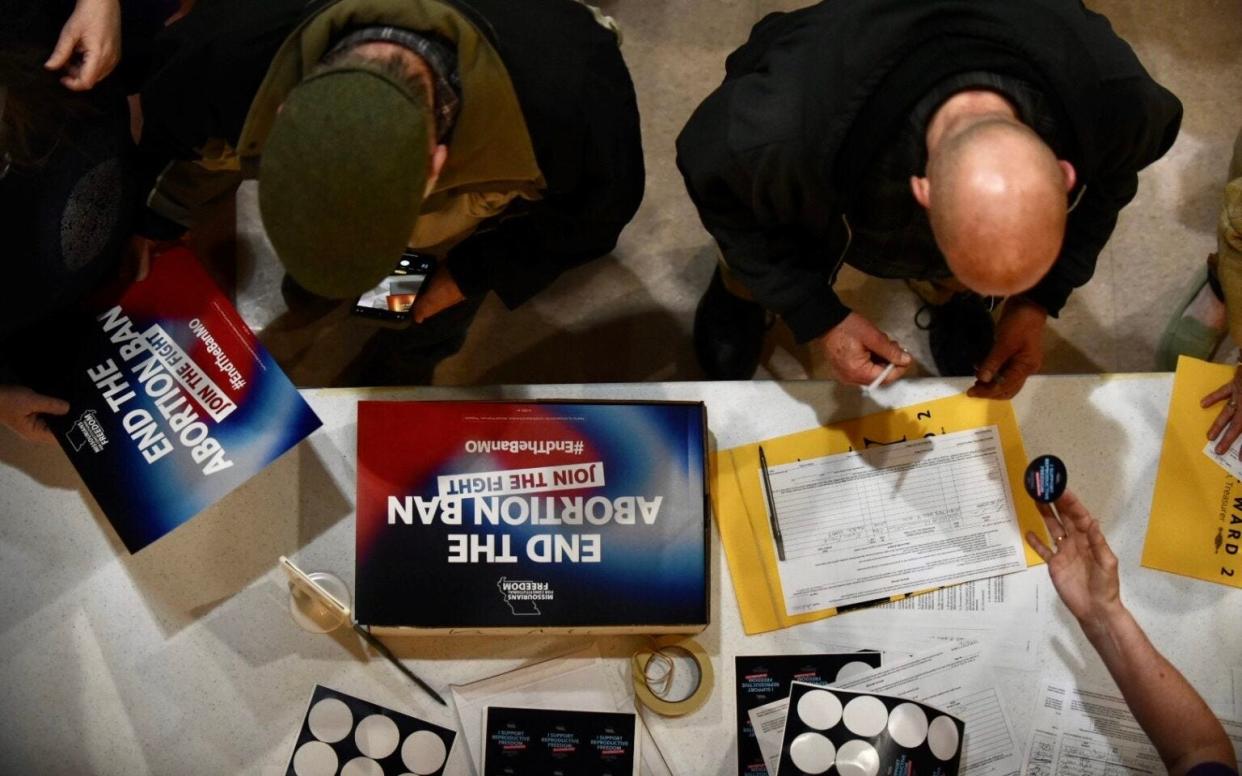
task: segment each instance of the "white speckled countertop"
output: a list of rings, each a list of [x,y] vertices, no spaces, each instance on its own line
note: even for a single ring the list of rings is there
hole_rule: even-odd
[[[220,503],[133,557],[128,555],[58,449],[26,445],[0,431],[0,643],[3,722],[0,726],[0,773],[177,774],[282,774],[314,684],[320,683],[456,728],[453,711],[435,705],[350,635],[324,636],[303,632],[289,618],[284,578],[274,565],[279,554],[291,555],[304,569],[333,571],[353,586],[355,403],[360,398],[567,398],[702,399],[717,446],[723,448],[964,390],[968,381],[930,379],[902,382],[872,398],[828,382],[766,382],[543,386],[481,389],[319,390],[304,392],[325,427]],[[1033,378],[1015,403],[1029,455],[1052,451],[1068,463],[1071,485],[1100,519],[1122,563],[1123,596],[1156,643],[1210,700],[1230,708],[1229,668],[1242,665],[1242,591],[1140,568],[1139,563],[1171,386],[1170,374]],[[717,686],[705,708],[682,719],[647,718],[673,773],[690,776],[735,773],[733,655],[809,651],[795,629],[745,638],[719,541],[714,537],[712,626],[698,638],[716,662]],[[412,669],[441,689],[586,645],[589,638],[460,638],[388,639]],[[1063,609],[1053,605],[1038,669],[1106,684],[1108,676]],[[999,679],[1016,730],[1024,740],[1039,673],[1011,672]],[[625,661],[637,641],[632,638],[599,638],[603,653]],[[457,742],[447,773],[470,774],[464,746]]]

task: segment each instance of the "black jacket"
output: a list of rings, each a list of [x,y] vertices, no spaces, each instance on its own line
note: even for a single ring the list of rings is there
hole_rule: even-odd
[[[442,0],[467,17],[499,53],[515,89],[546,186],[538,202],[517,202],[453,249],[448,256],[448,268],[466,295],[493,290],[510,308],[521,304],[567,269],[608,253],[640,204],[645,181],[638,112],[632,83],[613,34],[599,26],[585,8],[571,0]],[[201,0],[190,15],[168,29],[156,48],[151,73],[142,93],[145,122],[140,151],[150,180],[172,159],[190,159],[212,139],[223,139],[235,149],[251,103],[278,48],[294,27],[333,1],[277,0]],[[145,231],[150,236],[168,236],[168,224],[152,216]]]
[[[1056,316],[1072,290],[1090,280],[1098,255],[1115,227],[1117,214],[1137,192],[1137,172],[1162,156],[1177,138],[1182,104],[1148,75],[1128,45],[1113,32],[1107,19],[1072,0],[827,0],[810,8],[767,16],[752,31],[749,41],[727,59],[725,82],[698,108],[677,140],[678,164],[705,226],[718,241],[727,264],[762,304],[783,316],[801,342],[823,334],[849,314],[831,287],[842,260],[848,261],[848,218],[859,182],[886,140],[924,94],[947,76],[970,71],[998,72],[1031,81],[1048,95],[1067,138],[1065,157],[1076,167],[1079,180],[1061,254],[1050,273],[1027,295]]]

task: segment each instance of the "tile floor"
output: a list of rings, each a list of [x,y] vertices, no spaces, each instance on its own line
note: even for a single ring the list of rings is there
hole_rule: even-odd
[[[674,165],[674,139],[691,112],[722,78],[724,58],[764,13],[805,5],[795,0],[603,0],[598,3],[621,23],[625,33],[624,54],[634,77],[642,116],[648,178],[644,204],[612,255],[568,273],[524,307],[510,313],[494,297],[485,303],[460,354],[440,364],[436,384],[690,380],[702,377],[691,352],[690,332],[694,306],[713,268],[713,244],[699,223]],[[1242,124],[1242,0],[1088,0],[1088,6],[1108,16],[1154,77],[1183,99],[1186,114],[1180,138],[1168,155],[1141,175],[1139,197],[1122,213],[1117,230],[1102,255],[1093,281],[1077,293],[1048,333],[1045,373],[1151,371],[1154,350],[1169,316],[1215,243],[1214,227],[1233,138]],[[254,189],[247,185],[238,196],[236,251],[240,259],[239,307],[248,320],[265,327],[264,337],[300,385],[330,385],[370,332],[340,314],[311,329],[280,322],[279,270],[258,224]],[[925,370],[933,370],[924,335],[912,325],[917,302],[902,284],[849,273],[838,286],[847,301],[907,346]],[[794,378],[824,373],[779,325],[772,334],[759,377]]]

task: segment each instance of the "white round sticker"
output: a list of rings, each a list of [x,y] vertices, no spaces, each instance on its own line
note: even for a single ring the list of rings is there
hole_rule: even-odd
[[[928,731],[927,738],[929,747],[933,755],[944,762],[950,760],[957,754],[959,743],[959,735],[957,727],[953,720],[944,716],[939,716],[931,722]]]
[[[791,742],[789,751],[792,762],[801,772],[808,774],[822,774],[832,767],[836,754],[834,745],[829,739],[822,735],[808,732],[800,734]]]
[[[920,707],[912,703],[902,703],[893,709],[889,717],[888,728],[889,733],[895,742],[904,747],[913,748],[920,746],[927,737],[928,729],[928,721],[926,715]]]
[[[861,736],[875,736],[885,729],[888,719],[887,707],[881,700],[873,696],[860,696],[853,699],[845,706],[843,715],[846,726],[852,732]]]
[[[395,722],[388,717],[378,714],[373,714],[361,720],[355,733],[355,743],[362,754],[375,759],[382,759],[392,754],[396,749],[400,740],[400,733]]]
[[[338,758],[333,748],[328,744],[318,741],[308,741],[296,750],[293,760],[293,768],[296,776],[334,776],[338,763]]]
[[[797,709],[799,718],[808,726],[818,730],[826,730],[833,727],[840,721],[842,714],[842,706],[837,696],[830,692],[823,690],[813,690],[804,694],[798,701]]]
[[[851,661],[842,666],[838,671],[836,678],[836,682],[843,682],[850,679],[873,670],[873,667],[861,661]]]
[[[364,757],[356,757],[348,762],[341,771],[340,776],[384,776],[384,769],[375,760]]]
[[[868,742],[856,739],[845,743],[838,749],[835,762],[839,776],[877,776],[880,765],[879,755],[874,747]]]
[[[444,763],[447,757],[446,747],[442,739],[436,733],[426,730],[421,730],[410,735],[401,746],[401,757],[404,764],[410,771],[419,776],[435,773]]]
[[[347,705],[337,698],[324,698],[313,706],[308,715],[308,725],[312,734],[321,741],[332,743],[340,741],[349,734],[353,726],[353,715]]]

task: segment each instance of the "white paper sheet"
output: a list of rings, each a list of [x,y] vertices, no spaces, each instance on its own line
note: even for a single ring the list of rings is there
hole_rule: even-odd
[[[985,642],[988,663],[1001,667],[1030,671],[1038,670],[1045,615],[1040,604],[1040,589],[1031,573],[1023,572],[963,584],[893,603],[850,612],[836,617],[799,626],[792,631],[795,637],[817,645],[825,641],[846,645],[852,649],[876,649],[893,659],[941,647],[947,642],[956,642],[964,639]]]
[[[768,473],[785,559],[777,563],[787,612],[792,615],[1025,570],[1025,557],[996,426],[989,426],[856,452],[823,457],[770,467]]]
[[[959,772],[962,776],[1017,776],[1021,766],[1020,750],[999,694],[990,679],[981,644],[954,645],[918,655],[906,661],[886,665],[833,686],[843,689],[909,698],[946,711],[962,719],[965,724],[965,737],[962,763]]]
[[[1115,691],[1078,688],[1067,682],[1044,679],[1035,718],[1026,763],[1026,776],[1090,776],[1096,774],[1163,774],[1167,771],[1156,750],[1131,713],[1124,699]],[[1234,744],[1235,752],[1242,752],[1242,723],[1221,719],[1222,725]]]
[[[785,721],[790,700],[786,697],[752,709],[747,712],[769,775],[777,774],[783,741]]]
[[[863,611],[938,612],[957,612],[993,615],[1018,611],[1024,617],[1040,611],[1038,587],[1029,573],[1019,573],[967,582],[896,601],[877,605]]]
[[[467,684],[451,686],[460,725],[474,772],[479,773],[484,733],[484,712],[487,706],[527,707],[610,712],[633,712],[635,708],[630,690],[619,671],[601,657],[596,644],[583,650]],[[643,720],[643,714],[638,714],[639,740],[638,749],[642,773],[652,776],[666,776],[670,771]]]

